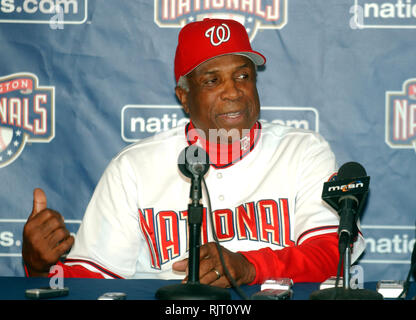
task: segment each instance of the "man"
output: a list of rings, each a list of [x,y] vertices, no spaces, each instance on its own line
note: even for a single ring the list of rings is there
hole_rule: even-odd
[[[179,173],[177,162],[178,156],[185,147],[196,143],[208,152],[212,164],[205,178],[211,199],[215,234],[223,247],[226,265],[237,284],[252,284],[278,277],[290,277],[296,282],[321,281],[336,274],[338,259],[337,215],[323,204],[320,197],[323,183],[336,171],[335,158],[327,143],[317,133],[280,126],[259,123],[260,104],[256,86],[257,67],[265,63],[264,55],[252,50],[244,26],[233,20],[206,19],[186,25],[180,32],[175,59],[176,94],[190,120],[188,124],[143,140],[126,148],[112,160],[99,182],[87,209],[75,240],[69,234],[59,213],[46,208],[46,195],[39,188],[34,191],[33,210],[24,229],[23,257],[29,276],[48,276],[49,267],[57,263],[63,267],[65,277],[144,278],[185,278],[187,266],[187,207],[190,185],[189,180]],[[200,283],[224,287],[230,286],[230,280],[226,277],[211,235],[212,229],[205,211],[200,252]],[[360,235],[353,250],[353,261],[363,252],[363,240]],[[65,263],[58,262],[60,256],[71,248]]]

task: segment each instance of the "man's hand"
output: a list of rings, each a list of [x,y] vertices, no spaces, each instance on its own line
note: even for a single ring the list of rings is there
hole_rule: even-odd
[[[230,287],[231,283],[225,274],[220,260],[218,250],[214,242],[209,242],[200,247],[200,283],[212,285],[220,287]],[[241,254],[232,252],[222,247],[222,251],[224,258],[225,264],[231,276],[234,278],[238,285],[251,283],[255,278],[255,267]],[[188,258],[181,261],[176,262],[171,266],[174,270],[183,272],[187,271],[188,265]],[[186,282],[187,278],[183,281]]]
[[[30,276],[48,276],[49,270],[52,265],[56,264],[60,257],[71,248],[74,242],[74,237],[70,235],[69,231],[67,230],[62,217],[58,212],[47,208],[47,201],[46,196],[42,189],[36,188],[33,193],[33,209],[23,229],[23,235],[22,256]]]

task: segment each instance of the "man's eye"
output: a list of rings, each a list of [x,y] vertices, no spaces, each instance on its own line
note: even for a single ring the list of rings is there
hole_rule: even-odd
[[[239,74],[237,77],[237,79],[242,80],[248,79],[249,78],[249,74],[247,73],[241,73],[243,74]]]
[[[205,86],[206,85],[212,85],[216,83],[218,79],[216,78],[210,78],[204,81]]]

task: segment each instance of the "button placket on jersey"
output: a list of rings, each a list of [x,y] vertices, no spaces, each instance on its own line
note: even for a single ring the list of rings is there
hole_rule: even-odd
[[[218,187],[218,191],[217,200],[221,201],[220,202],[220,203],[224,201],[225,199],[225,190],[224,185],[225,181],[223,173],[221,171],[217,171],[215,175]]]

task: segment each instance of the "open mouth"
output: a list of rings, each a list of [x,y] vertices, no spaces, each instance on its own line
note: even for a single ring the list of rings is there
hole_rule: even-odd
[[[227,121],[228,120],[232,121],[233,120],[238,120],[244,116],[244,112],[242,111],[239,111],[235,112],[231,112],[223,113],[217,116],[220,118]]]
[[[221,115],[226,117],[228,118],[231,118],[232,119],[240,117],[243,114],[240,112],[230,112],[232,113],[228,113]]]

